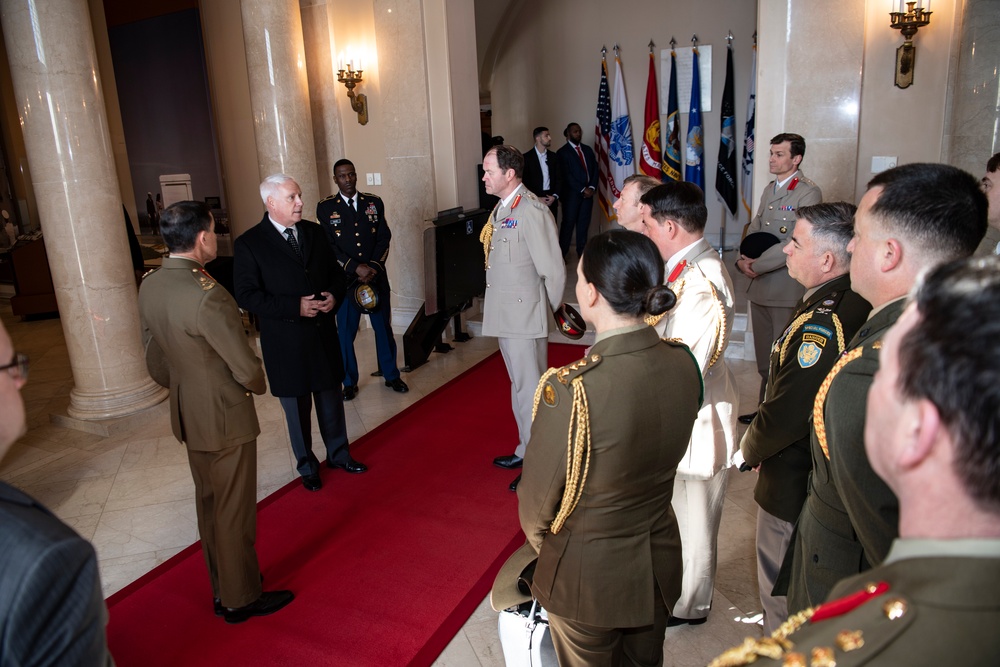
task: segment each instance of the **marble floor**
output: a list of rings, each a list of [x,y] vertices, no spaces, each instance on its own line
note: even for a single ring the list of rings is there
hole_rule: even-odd
[[[191,477],[183,447],[171,436],[166,403],[149,410],[139,426],[105,437],[53,425],[50,415],[64,414],[73,382],[60,319],[22,321],[12,315],[9,302],[0,298],[0,316],[12,337],[16,349],[31,356],[31,377],[22,392],[27,407],[28,431],[0,463],[0,478],[32,494],[96,546],[105,596],[112,594],[198,539]],[[721,530],[719,568],[714,605],[708,624],[668,629],[666,643],[666,665],[701,665],[748,634],[757,635],[759,614],[753,542],[756,506],[752,498],[753,473],[731,473]],[[454,343],[455,350],[447,354],[433,353],[429,363],[404,376],[411,392],[398,395],[367,374],[376,367],[372,331],[363,328],[356,343],[362,371],[359,397],[345,404],[349,434],[353,441],[497,350],[495,338],[475,338],[465,343]],[[258,443],[258,499],[265,497],[296,477],[280,406],[275,398],[267,395],[255,398],[262,430]],[[504,662],[497,634],[497,616],[484,601],[434,664],[440,667],[502,666]],[[738,381],[744,407],[755,403],[758,379],[752,362],[728,359]],[[483,451],[484,465],[494,456],[505,452]],[[335,483],[329,483],[321,493],[335,493]]]

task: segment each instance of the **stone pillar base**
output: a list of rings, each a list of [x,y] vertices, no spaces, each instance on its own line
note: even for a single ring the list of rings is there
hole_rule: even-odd
[[[111,419],[128,416],[158,404],[167,398],[169,390],[148,379],[138,385],[97,392],[82,391],[76,386],[70,393],[70,403],[67,409],[68,416],[73,419],[89,421]]]

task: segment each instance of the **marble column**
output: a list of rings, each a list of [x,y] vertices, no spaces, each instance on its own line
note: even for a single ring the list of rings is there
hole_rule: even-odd
[[[320,193],[318,179],[301,15],[298,0],[241,0],[241,11],[257,151],[258,165],[261,179],[275,173],[286,173],[298,182],[303,192],[303,217],[313,219]]]
[[[961,20],[956,21],[959,31],[957,65],[948,92],[950,103],[945,131],[946,154],[945,159],[948,163],[966,170],[978,177],[984,173],[987,159],[1000,150],[1000,35],[1000,4],[995,0],[966,0]]]
[[[47,0],[43,3],[18,0],[0,0],[0,15],[41,224],[74,379],[68,411],[71,418],[90,420],[122,417],[161,402],[168,392],[151,381],[146,370],[140,336],[138,309],[124,222],[88,7],[86,0]]]

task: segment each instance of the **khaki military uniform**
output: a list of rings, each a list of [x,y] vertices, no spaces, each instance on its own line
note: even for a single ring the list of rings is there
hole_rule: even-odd
[[[539,556],[532,591],[553,621],[553,635],[561,665],[588,663],[596,648],[568,645],[557,628],[561,621],[606,629],[635,628],[659,623],[644,639],[630,638],[662,653],[667,608],[673,605],[680,592],[681,544],[675,518],[670,506],[675,470],[685,452],[700,403],[701,385],[700,372],[685,345],[661,341],[653,329],[644,325],[598,341],[584,359],[545,376],[539,387],[539,401],[518,492],[520,524]],[[584,445],[574,456],[583,480],[567,488],[567,432],[572,425],[574,434],[585,433]],[[559,529],[554,526],[566,493],[576,504]]]
[[[519,432],[519,441],[514,455],[523,457],[530,434],[533,397],[539,379],[547,366],[547,338],[552,314],[561,304],[566,277],[566,270],[559,247],[555,224],[549,209],[521,184],[512,192],[506,206],[502,200],[494,210],[487,225],[492,231],[486,247],[486,283],[482,335],[497,337],[512,384],[512,406]]]
[[[710,663],[710,667],[735,667],[741,665],[834,665],[841,667],[864,665],[996,665],[1000,654],[1000,597],[995,593],[1000,587],[1000,543],[996,540],[920,540],[911,553],[896,558],[896,551],[908,540],[897,541],[886,564],[840,583],[832,592],[828,603],[795,615],[769,639],[749,639]]]
[[[760,468],[753,495],[759,506],[757,540],[758,578],[761,599],[765,613],[765,630],[774,630],[787,614],[784,597],[774,598],[771,593],[795,523],[804,504],[812,462],[809,445],[811,416],[817,390],[854,335],[864,323],[871,309],[871,305],[850,289],[850,276],[845,274],[821,285],[800,303],[781,336],[773,343],[765,398],[756,417],[745,433],[740,446],[742,455],[748,465]]]
[[[906,300],[901,298],[886,305],[863,324],[821,386],[815,400],[811,439],[813,468],[808,496],[797,522],[795,535],[783,567],[789,576],[787,587],[789,609],[801,609],[817,604],[826,598],[835,584],[843,578],[860,573],[883,561],[893,540],[898,534],[898,501],[895,495],[871,468],[864,447],[864,429],[867,395],[878,367],[881,339],[902,313]],[[774,592],[780,592],[785,586],[784,577],[780,575]]]
[[[761,393],[767,378],[770,347],[804,293],[804,287],[788,275],[785,256],[782,250],[792,235],[799,208],[820,203],[822,199],[821,189],[800,171],[782,187],[776,189],[776,181],[772,181],[764,190],[757,214],[748,225],[746,233],[766,232],[778,237],[779,243],[771,247],[753,262],[752,270],[759,275],[751,281],[747,291],[748,300],[752,303],[751,314],[757,367],[762,379]]]
[[[263,394],[266,388],[263,366],[249,345],[235,300],[196,261],[168,256],[160,269],[145,277],[139,292],[139,308],[148,365],[155,380],[170,388],[171,427],[175,437],[186,445],[196,489],[196,505],[200,536],[214,591],[225,607],[242,607],[256,600],[261,594],[260,574],[254,546],[256,530],[256,438],[260,431],[252,394]],[[161,369],[168,369],[169,378],[162,377]]]

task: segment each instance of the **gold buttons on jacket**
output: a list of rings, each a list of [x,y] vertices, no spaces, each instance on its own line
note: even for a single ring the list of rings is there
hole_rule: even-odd
[[[904,616],[908,609],[907,603],[902,598],[892,598],[884,603],[883,610],[886,616],[890,620],[896,620]]]

